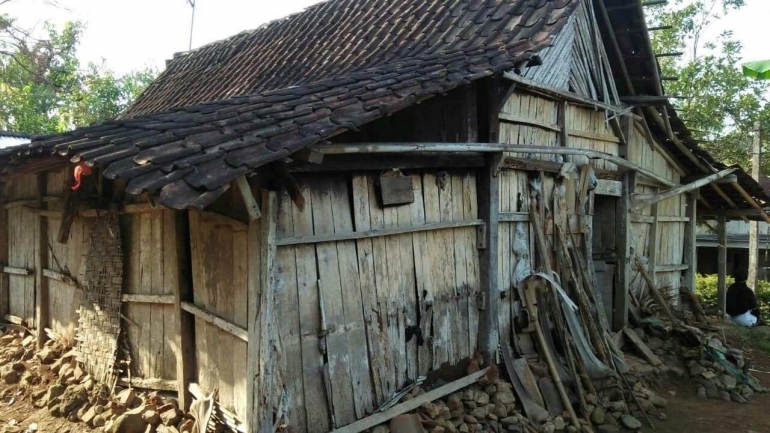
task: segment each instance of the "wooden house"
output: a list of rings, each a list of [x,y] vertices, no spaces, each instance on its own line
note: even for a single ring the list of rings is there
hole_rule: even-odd
[[[443,367],[459,365],[478,351],[494,363],[499,345],[514,342],[518,356],[526,350],[517,321],[524,306],[516,287],[523,277],[546,264],[534,254],[538,228],[552,240],[560,220],[579,244],[602,304],[601,321],[616,331],[625,325],[636,292],[644,290],[634,264],[639,256],[661,287],[693,287],[696,215],[702,210],[722,215],[757,212],[769,198],[741,168],[724,166],[699,149],[665,97],[655,57],[647,34],[642,2],[619,0],[329,0],[289,17],[179,55],[121,118],[45,138],[0,153],[6,194],[0,218],[0,307],[6,319],[36,329],[42,343],[48,334],[75,341],[90,373],[104,380],[178,392],[183,405],[190,405],[190,391],[217,392],[218,405],[253,431],[270,431],[276,416],[300,432],[326,432],[366,417],[411,381]],[[712,183],[730,174],[737,175],[732,185]],[[534,227],[532,217],[542,218],[544,227]]]

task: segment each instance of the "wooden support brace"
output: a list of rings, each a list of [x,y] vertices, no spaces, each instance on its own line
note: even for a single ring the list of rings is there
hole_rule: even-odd
[[[632,211],[637,212],[644,208],[684,193],[698,189],[730,174],[737,170],[737,168],[729,168],[710,175],[688,184],[676,187],[664,192],[652,195],[654,196],[640,200],[634,200],[632,207]],[[751,202],[755,202],[753,198]],[[770,223],[770,218],[767,219]],[[735,186],[738,184],[732,184]]]
[[[723,315],[726,311],[726,292],[727,288],[726,284],[727,270],[727,240],[726,217],[720,216],[718,220],[717,232],[718,236],[718,257],[718,276],[717,301],[718,311]]]
[[[261,214],[258,203],[253,194],[248,181],[245,175],[236,178],[236,183],[248,213],[250,222],[260,218]]]
[[[489,372],[488,368],[479,371],[407,401],[399,404],[383,412],[377,413],[341,428],[332,431],[331,433],[358,433],[383,423],[397,416],[419,408],[422,404],[434,401],[447,395],[458,391],[477,382]]]
[[[225,331],[246,342],[248,342],[248,334],[246,330],[228,321],[200,308],[190,302],[182,302],[181,307],[184,311],[188,312],[201,319]]]
[[[176,358],[176,388],[180,406],[184,410],[188,410],[192,401],[189,389],[190,383],[197,373],[195,339],[195,321],[193,316],[182,309],[182,304],[193,300],[193,291],[190,264],[189,249],[189,236],[188,213],[183,211],[174,211],[173,227],[164,231],[164,236],[170,236],[169,242],[164,242],[168,249],[166,258],[170,264],[175,264],[175,274],[171,281],[173,296],[173,305],[175,322],[173,332],[174,343],[177,347]]]
[[[48,264],[48,256],[49,252],[48,245],[48,223],[47,218],[37,218],[37,248],[35,262],[35,325],[38,331],[38,335],[36,340],[38,349],[42,349],[47,339],[47,334],[43,331],[48,325],[50,315],[49,312],[49,280],[43,277],[43,272]],[[43,209],[47,206],[43,200],[46,195],[47,181],[47,176],[45,172],[42,172],[37,175],[38,187],[38,208]]]
[[[121,297],[121,301],[127,303],[134,303],[157,304],[162,304],[173,305],[175,302],[175,295],[163,295],[141,294],[123,294]]]
[[[498,251],[499,245],[498,234],[499,212],[499,180],[494,176],[496,168],[503,157],[503,153],[496,153],[487,156],[487,164],[485,168],[479,171],[478,182],[478,192],[479,216],[485,220],[486,229],[484,233],[485,240],[484,244],[486,248],[479,249],[480,285],[484,303],[479,319],[479,349],[482,353],[486,365],[495,364],[495,356],[499,342],[498,319],[498,310],[499,294],[497,273],[498,267]]]
[[[614,331],[620,331],[626,324],[628,320],[629,298],[628,288],[631,281],[631,256],[632,234],[630,220],[631,195],[633,194],[636,179],[635,172],[628,172],[623,179],[623,195],[617,199],[616,214],[616,252],[617,262],[614,289],[612,326]]]

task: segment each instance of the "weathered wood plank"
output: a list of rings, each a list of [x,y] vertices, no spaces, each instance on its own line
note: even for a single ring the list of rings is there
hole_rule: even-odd
[[[454,221],[450,221],[414,226],[399,227],[342,233],[337,233],[325,235],[313,235],[307,236],[285,237],[277,239],[277,245],[281,246],[318,243],[343,241],[391,236],[428,231],[452,229],[466,227],[478,226],[484,224],[483,220],[475,219],[474,220]]]
[[[187,410],[192,401],[189,391],[189,385],[195,374],[196,370],[195,323],[193,316],[182,311],[182,303],[193,301],[190,261],[188,246],[190,242],[188,212],[175,212],[164,230],[164,247],[167,263],[176,268],[169,271],[165,282],[169,285],[173,293],[173,310],[174,324],[172,328],[173,338],[176,348],[175,359],[176,381],[176,389],[181,409]],[[169,226],[173,220],[173,227]]]
[[[122,377],[118,379],[118,385],[126,387],[130,387],[148,390],[163,391],[178,391],[178,386],[176,381],[172,380],[154,378],[148,379],[130,377],[132,378]]]
[[[302,359],[302,374],[304,390],[304,401],[314,403],[306,405],[306,425],[309,433],[325,433],[329,431],[331,414],[329,410],[331,402],[327,402],[327,395],[323,378],[324,359],[320,349],[319,331],[322,326],[319,305],[319,297],[318,274],[316,264],[316,246],[312,244],[295,245],[295,257],[298,291],[301,295],[298,300],[298,308],[300,320],[300,328]],[[292,206],[292,216],[295,236],[313,236],[313,210],[315,206],[311,192],[311,187],[305,182],[300,182],[300,190],[305,199],[305,205],[303,209]]]
[[[295,246],[279,247],[276,253],[276,276],[283,285],[283,289],[276,293],[275,307],[277,316],[281,318],[278,328],[283,353],[280,362],[280,369],[289,399],[288,409],[286,415],[287,423],[296,426],[299,431],[307,431],[306,421],[304,392],[302,380],[302,362],[300,333],[299,298],[296,269]],[[294,232],[293,223],[293,209],[294,205],[289,194],[284,191],[278,194],[278,216],[276,230],[276,237],[285,236],[293,236]]]
[[[722,314],[726,313],[727,273],[727,238],[726,217],[720,216],[718,219],[717,231],[718,239],[718,251],[717,253],[718,263],[717,267],[718,271],[718,280],[717,303],[718,311]]]
[[[498,234],[499,212],[499,184],[496,175],[496,169],[503,157],[503,153],[498,153],[487,156],[487,166],[479,172],[477,185],[479,214],[486,222],[485,239],[486,248],[479,251],[480,277],[480,286],[483,302],[483,308],[479,315],[479,350],[484,356],[485,363],[494,363],[494,355],[499,344],[498,317],[499,288],[497,279],[499,238]]]
[[[235,336],[244,341],[249,341],[248,331],[215,315],[204,310],[189,302],[181,302],[181,308],[206,322],[215,326]]]
[[[624,174],[623,183],[623,195],[617,200],[616,213],[616,254],[617,260],[614,292],[613,297],[613,312],[612,324],[613,330],[619,331],[627,324],[629,301],[628,291],[631,280],[631,267],[632,229],[630,221],[631,205],[631,195],[634,191],[636,176],[634,172]]]
[[[358,433],[389,420],[397,416],[418,408],[424,403],[433,401],[451,393],[455,392],[475,383],[488,373],[488,369],[484,369],[470,375],[421,395],[413,399],[397,405],[387,410],[363,419],[339,429],[333,430],[332,433]]]
[[[349,364],[347,339],[344,334],[330,332],[326,337],[326,345],[329,374],[331,381],[332,405],[337,425],[345,425],[355,421],[355,405]],[[326,328],[322,325],[321,330],[329,331],[334,328],[345,326],[345,318],[341,300],[343,298],[338,253],[335,243],[321,243],[316,246],[317,261],[320,287],[321,318],[326,320]],[[315,180],[311,193],[313,204],[313,226],[316,234],[334,234],[333,209],[329,177]]]
[[[261,213],[258,204],[254,196],[246,176],[237,177],[236,181],[240,194],[249,216],[249,220],[251,221],[261,218]]]
[[[24,276],[29,276],[33,274],[33,271],[29,269],[9,266],[6,266],[2,268],[3,273],[8,274]]]
[[[695,292],[695,285],[697,268],[697,201],[700,193],[696,190],[687,196],[686,205],[686,223],[684,229],[684,244],[683,261],[688,267],[685,271],[683,278],[683,285],[690,291]]]
[[[652,365],[657,366],[663,364],[659,357],[652,352],[646,344],[644,344],[637,334],[632,330],[626,327],[627,328],[623,328],[623,333],[629,341],[631,341],[633,344]]]
[[[131,303],[159,304],[167,304],[171,305],[174,304],[174,295],[167,295],[145,294],[124,294],[120,297],[122,302]]]

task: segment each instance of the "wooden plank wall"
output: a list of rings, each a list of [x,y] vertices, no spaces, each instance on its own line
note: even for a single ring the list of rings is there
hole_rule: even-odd
[[[34,271],[39,248],[39,217],[22,206],[18,206],[8,209],[8,266],[23,268]],[[35,277],[34,272],[29,275],[9,275],[9,314],[22,318],[29,326],[33,326],[35,314]],[[36,174],[18,176],[15,181],[8,184],[8,201],[37,199],[39,195],[38,178]]]
[[[682,269],[666,271],[667,267],[683,265],[686,198],[683,194],[657,203],[657,235],[654,244],[649,241],[652,222],[635,222],[632,226],[634,251],[648,258],[655,255],[655,281],[660,288],[669,285],[675,303],[678,302],[678,296],[674,296],[681,285]],[[682,172],[664,154],[660,146],[656,143],[651,144],[642,132],[641,128],[638,124],[631,132],[629,152],[629,160],[675,183],[680,183]],[[664,191],[669,188],[658,185],[640,176],[637,181],[636,192],[642,194],[653,194]],[[640,276],[634,279],[633,290],[643,291],[643,280]],[[638,213],[644,216],[653,217],[652,208],[648,207]],[[651,254],[650,248],[654,245],[656,249],[656,254]]]
[[[353,240],[278,246],[279,298],[276,302],[283,354],[281,367],[290,402],[288,409],[290,419],[301,431],[320,432],[330,429],[322,374],[326,368],[330,379],[331,405],[337,425],[345,425],[370,413],[410,381],[445,364],[455,365],[476,351],[478,314],[475,300],[479,289],[478,255],[476,248],[476,227],[464,227]],[[475,173],[470,172],[425,172],[412,174],[414,199],[412,204],[382,208],[378,198],[377,175],[364,173],[317,176],[298,179],[305,201],[303,209],[299,209],[284,192],[279,195],[278,239],[301,236],[340,234],[390,228],[405,228],[443,222],[475,220],[477,216]],[[407,328],[413,333],[420,327],[424,345],[418,345],[417,335],[406,341]],[[324,336],[326,353],[318,351],[318,335]]]
[[[158,210],[121,216],[121,221],[125,269],[123,294],[162,295],[172,295],[177,276],[176,260],[172,260],[175,240],[175,218],[173,210]],[[129,347],[131,376],[136,378],[172,380],[176,378],[176,357],[178,353],[174,340],[175,311],[172,304],[124,302],[123,313],[129,320],[123,321],[123,329]]]
[[[568,142],[569,147],[589,149],[614,155],[618,155],[618,146],[619,140],[606,120],[607,115],[605,112],[567,104],[566,123],[569,137]],[[593,166],[600,169],[617,170],[617,165],[598,159],[590,161]],[[580,156],[568,156],[566,160],[584,165],[588,158]]]
[[[248,244],[248,232],[245,224],[240,228],[217,220],[206,218],[205,214],[190,210],[189,215],[194,304],[198,307],[245,330],[247,326],[247,300],[248,278],[257,278],[247,272],[249,253]],[[245,418],[246,412],[246,354],[247,342],[196,316],[195,321],[195,341],[198,371],[198,383],[207,393],[219,388],[219,400],[222,405]]]
[[[499,139],[501,143],[548,146],[559,146],[559,132],[554,130],[558,128],[559,104],[555,101],[549,100],[525,93],[516,92],[504,103],[499,116],[500,120],[500,128]],[[534,154],[530,155],[520,154],[509,154],[513,156],[550,160],[551,155]]]
[[[47,267],[52,270],[69,274],[80,280],[85,269],[85,261],[84,257],[87,253],[90,235],[84,220],[77,217],[71,227],[67,244],[58,243],[58,235],[61,219],[57,217],[48,217],[47,227],[48,237],[47,243],[50,247],[48,251]],[[53,279],[48,279],[49,288],[48,293],[49,313],[48,326],[73,344],[77,326],[78,312],[82,297],[82,291],[73,286]],[[66,168],[56,172],[48,172],[46,180],[47,184],[46,191],[48,196],[63,198],[67,182],[67,176],[71,173]],[[49,210],[61,210],[61,202],[52,201],[47,204]]]

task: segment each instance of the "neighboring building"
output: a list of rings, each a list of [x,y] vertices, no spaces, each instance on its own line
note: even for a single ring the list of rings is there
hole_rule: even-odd
[[[300,433],[325,433],[373,413],[407,384],[444,366],[459,366],[478,351],[492,361],[501,342],[523,357],[546,349],[519,325],[531,318],[518,283],[533,270],[553,267],[569,293],[592,290],[574,298],[580,303],[602,298],[579,312],[587,323],[608,323],[616,331],[626,327],[632,291],[644,284],[633,264],[646,260],[656,285],[677,290],[694,282],[696,218],[701,211],[747,213],[770,198],[741,168],[729,168],[700,149],[664,94],[641,3],[624,0],[329,0],[292,16],[175,57],[122,118],[46,137],[0,153],[0,169],[9,200],[0,210],[0,316],[40,331],[45,328],[78,342],[79,358],[91,376],[178,392],[181,406],[189,406],[191,383],[217,395],[218,403],[248,425],[240,431],[270,431],[278,424]],[[705,185],[732,171],[737,175],[736,191]],[[73,190],[73,172],[84,176],[82,186]],[[582,383],[564,368],[574,385]]]
[[[739,220],[733,220],[726,223],[727,239],[727,272],[729,276],[740,266],[746,267],[749,262],[749,223]],[[715,226],[711,223],[711,227],[699,224],[697,237],[698,255],[698,272],[702,274],[718,274],[718,237]],[[770,281],[770,224],[760,220],[758,224],[759,234],[758,278]],[[761,177],[759,183],[770,194],[770,177]]]
[[[17,133],[4,131],[0,131],[0,149],[4,149],[10,147],[29,143],[31,140],[31,136],[26,134]]]

